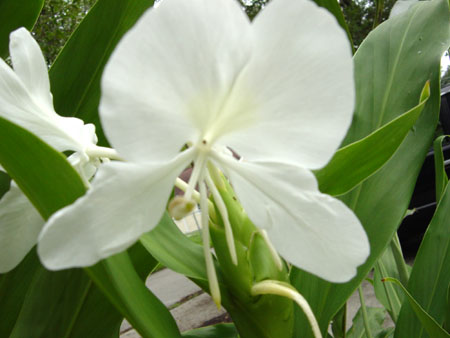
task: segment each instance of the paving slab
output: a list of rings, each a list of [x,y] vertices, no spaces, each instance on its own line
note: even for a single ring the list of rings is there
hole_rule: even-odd
[[[146,285],[162,302],[166,307],[170,308],[172,307],[181,301],[197,293],[202,290],[195,284],[183,275],[176,273],[169,269],[164,269],[152,274],[146,279]],[[120,332],[125,332],[131,328],[130,324],[125,319],[121,325]],[[122,336],[122,338],[130,338],[127,336]]]
[[[205,322],[210,322],[226,313],[225,309],[222,306],[219,310],[208,294],[202,292],[202,294],[190,300],[171,310],[171,312],[181,332],[183,332],[195,328],[205,326]]]
[[[201,290],[198,286],[186,277],[169,269],[164,269],[150,275],[146,282],[147,287],[168,307],[170,307],[177,303],[184,298]]]

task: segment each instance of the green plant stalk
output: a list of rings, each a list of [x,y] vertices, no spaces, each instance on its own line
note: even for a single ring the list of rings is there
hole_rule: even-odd
[[[404,259],[401,247],[397,233],[395,233],[392,239],[390,244],[391,246],[394,258],[399,274],[400,280],[402,284],[407,285],[409,278],[409,274],[406,263]]]
[[[367,310],[365,304],[363,293],[361,285],[359,285],[358,290],[361,306],[362,313],[363,317],[363,320],[367,338],[373,338],[372,333],[371,335],[369,324]]]
[[[383,287],[385,291],[386,297],[388,301],[391,311],[389,311],[389,313],[394,323],[398,321],[397,320],[398,316],[395,313],[393,309],[394,309],[393,303],[389,293],[387,289],[387,287],[385,283],[383,283]],[[376,264],[377,264],[378,268],[382,273],[382,277],[384,278],[387,277],[386,274],[386,270],[382,262],[381,263],[379,259]]]

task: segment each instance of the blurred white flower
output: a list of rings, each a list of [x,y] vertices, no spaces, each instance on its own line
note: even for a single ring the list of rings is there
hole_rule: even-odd
[[[10,34],[10,55],[14,70],[9,67],[4,60],[0,59],[0,116],[28,130],[59,151],[74,151],[67,159],[79,173],[86,184],[94,174],[99,162],[98,157],[90,155],[97,155],[102,148],[96,146],[97,138],[94,125],[90,124],[85,125],[83,121],[77,118],[60,116],[54,111],[46,63],[38,45],[30,33],[24,28],[19,28]],[[36,243],[38,234],[45,222],[16,184],[12,181],[10,190],[0,199],[0,273],[7,272],[16,266]]]

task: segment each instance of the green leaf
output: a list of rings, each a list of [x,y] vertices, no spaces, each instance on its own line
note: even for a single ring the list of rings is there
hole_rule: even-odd
[[[368,322],[371,333],[373,337],[384,331],[383,324],[386,314],[386,310],[382,308],[366,307],[367,312]],[[365,325],[364,325],[362,309],[360,308],[356,314],[353,320],[353,324],[347,333],[347,338],[363,338],[367,337],[365,331]]]
[[[427,81],[420,96],[419,104],[359,141],[354,142],[338,150],[328,164],[323,168],[315,172],[316,177],[319,183],[319,189],[324,193],[332,195],[340,195],[347,192],[368,178],[384,165],[392,156],[398,148],[419,117],[430,95],[429,81]]]
[[[435,176],[436,194],[436,201],[439,201],[448,183],[448,178],[445,169],[444,159],[443,152],[442,144],[445,139],[450,136],[444,135],[439,137],[435,140],[433,144],[434,152]]]
[[[386,282],[392,282],[399,286],[403,291],[408,299],[409,303],[416,315],[420,322],[425,328],[429,335],[434,338],[446,338],[450,337],[450,335],[437,323],[435,319],[428,314],[425,310],[414,298],[408,291],[401,283],[401,282],[394,278],[387,277],[383,280]],[[420,332],[414,331],[413,333],[414,337],[418,337],[422,336],[422,331]],[[398,334],[398,326],[396,328],[395,335],[397,338]],[[419,332],[419,336],[417,335]]]
[[[74,202],[77,198],[85,193],[85,188],[79,175],[71,166],[64,156],[27,131],[13,124],[0,117],[0,163],[5,169],[31,201],[44,219],[48,219],[54,212],[65,206]],[[51,184],[48,182],[61,182],[61,187],[57,184]]]
[[[0,319],[0,337],[9,337],[13,329],[25,298],[32,279],[35,273],[39,268],[39,261],[35,251],[33,249],[16,268],[7,274],[0,275]]]
[[[22,263],[12,272],[2,276],[0,285],[0,313],[2,320],[0,324],[0,337],[117,337],[123,317],[105,298],[102,292],[87,277],[82,270],[76,269],[54,272],[47,271],[40,264],[35,250],[32,250]],[[135,245],[129,250],[133,258],[133,263],[139,264],[141,278],[145,278],[149,271],[147,263],[145,268],[140,262],[145,258],[147,262],[149,256],[146,251]],[[156,263],[154,259],[153,267]]]
[[[2,198],[5,193],[9,190],[10,186],[10,180],[9,175],[4,172],[0,170],[0,199]]]
[[[81,179],[63,155],[47,145],[37,137],[23,129],[5,120],[0,118],[0,163],[7,171],[45,219],[62,207],[73,202],[86,191]],[[41,268],[34,274],[15,327],[12,334],[18,337],[30,336],[29,332],[36,332],[36,325],[41,325],[38,333],[45,337],[56,332],[54,327],[59,325],[56,336],[70,335],[74,321],[80,310],[92,284],[83,271],[79,269],[51,272]],[[168,325],[163,327],[153,324],[150,319],[157,318],[167,324],[173,319],[168,311],[163,305],[157,306],[153,295],[148,289],[142,290],[143,284],[133,267],[129,259],[110,258],[102,263],[107,265],[103,270],[96,267],[85,269],[103,289],[111,288],[110,281],[114,281],[115,291],[107,294],[116,297],[113,302],[122,312],[135,327],[138,332],[151,333],[155,337],[164,337],[177,331],[176,327]],[[144,320],[141,316],[130,310],[128,300],[135,299],[138,293],[142,302],[139,306],[145,307],[147,315],[152,314]],[[44,311],[41,306],[47,306],[53,311]],[[113,274],[127,272],[127,277]],[[39,316],[46,318],[48,322],[42,323]],[[97,311],[97,307],[86,309],[90,311]],[[36,309],[40,315],[35,315],[32,309]],[[57,314],[58,318],[54,320],[52,314]],[[23,321],[34,324],[22,325]],[[142,287],[137,287],[140,282]]]
[[[225,338],[238,338],[239,336],[238,332],[233,324],[219,324],[215,325],[209,326],[188,331],[182,335],[185,338],[218,338],[216,337]]]
[[[371,253],[366,263],[359,267],[357,276],[349,282],[341,284],[333,284],[298,269],[292,269],[291,282],[308,301],[317,317],[322,332],[326,332],[329,322],[368,273],[391,239],[402,219],[408,206],[421,165],[432,142],[438,119],[440,99],[439,78],[441,54],[449,47],[449,15],[448,2],[444,0],[420,2],[407,12],[386,21],[376,28],[361,45],[354,57],[356,88],[356,108],[352,125],[345,140],[344,145],[360,140],[415,105],[425,82],[430,79],[430,97],[412,132],[408,135],[392,158],[374,175],[341,198],[356,214],[366,230],[371,246]],[[296,336],[311,337],[305,328],[307,324],[304,320],[296,319]]]
[[[31,30],[35,23],[44,4],[44,0],[0,0],[0,57],[4,59],[8,56],[9,34],[16,29],[21,27],[25,27],[29,30]]]
[[[333,337],[336,338],[346,338],[346,328],[347,308],[347,304],[345,303],[333,318],[332,323],[332,327]]]
[[[389,276],[399,278],[399,274],[396,265],[391,246],[388,246],[376,263],[374,267],[374,289],[376,297],[380,303],[384,306],[389,313],[393,321],[396,322],[398,317],[403,300],[403,294],[398,292],[398,290],[392,285],[388,283],[383,283],[382,279]]]
[[[202,246],[191,241],[181,232],[170,217],[166,211],[156,228],[140,237],[141,244],[160,262],[165,266],[173,270],[190,278],[207,282],[207,276],[205,263]]]
[[[95,123],[100,145],[107,145],[98,117],[98,106],[100,98],[100,80],[105,65],[118,42],[121,38],[134,24],[144,11],[153,5],[153,0],[98,0],[69,39],[52,66],[49,73],[54,102],[55,111],[64,116],[76,116],[82,119],[87,123]]]
[[[145,285],[140,279],[132,265],[130,258],[126,252],[122,252],[104,260],[105,269],[109,272],[109,276],[121,298],[122,302],[130,314],[129,321],[136,329],[140,328],[139,333],[145,337],[179,337],[180,335],[178,328],[175,321],[162,302],[147,289]],[[141,324],[146,323],[146,325]]]
[[[327,9],[330,13],[334,15],[339,24],[346,32],[351,45],[352,50],[354,53],[354,47],[352,39],[351,34],[341,8],[338,1],[332,0],[314,0],[315,3],[319,6]]]
[[[447,185],[430,224],[426,232],[416,257],[414,265],[407,286],[409,291],[421,307],[433,317],[439,324],[443,324],[446,316],[449,311],[447,300],[447,292],[450,279],[450,192],[450,185]],[[412,304],[404,302],[397,322],[396,337],[407,337],[412,335],[418,338],[427,337],[420,324],[415,318],[414,312],[411,310],[417,311]],[[429,331],[430,337],[434,337]]]

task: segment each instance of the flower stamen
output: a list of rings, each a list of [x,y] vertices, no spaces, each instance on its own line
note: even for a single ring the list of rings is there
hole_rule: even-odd
[[[261,229],[260,228],[259,232],[261,236],[265,242],[269,250],[276,265],[280,272],[281,270],[282,272],[283,265],[282,261],[277,251],[270,240],[266,231],[267,230]]]
[[[202,235],[203,247],[206,266],[207,274],[211,296],[217,307],[220,308],[221,300],[220,290],[211,252],[210,247],[209,225],[208,204],[207,193],[205,184],[203,180],[199,181],[200,189],[200,197],[201,195],[200,204],[201,213]]]
[[[188,182],[188,186],[185,192],[184,197],[188,200],[192,199],[192,195],[194,190],[195,190],[195,187],[199,181],[200,176],[202,176],[205,167],[206,161],[206,155],[204,152],[200,152],[200,153],[197,158],[194,162],[194,167]]]
[[[236,250],[233,233],[228,214],[226,206],[220,194],[211,178],[209,173],[206,171],[206,183],[212,194],[217,208],[218,209],[223,221],[225,230],[226,239],[231,258],[234,265],[238,265],[238,262]]]

